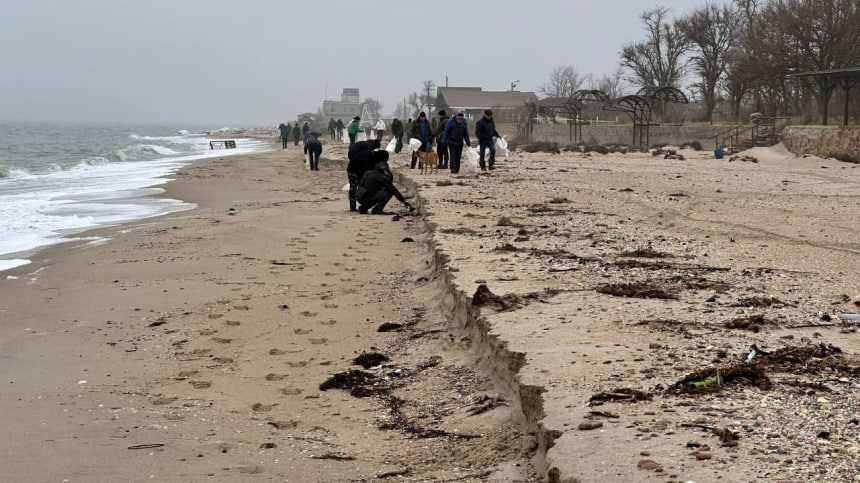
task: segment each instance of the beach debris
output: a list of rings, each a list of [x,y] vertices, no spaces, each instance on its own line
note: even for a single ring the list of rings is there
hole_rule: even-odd
[[[648,459],[644,460],[640,460],[637,464],[637,466],[640,470],[651,471],[662,471],[663,467],[658,463],[653,460]]]
[[[632,402],[650,400],[651,396],[647,393],[642,391],[630,388],[618,388],[608,391],[600,392],[592,396],[589,400],[589,406],[601,404],[605,402]]]
[[[738,329],[747,330],[756,333],[760,332],[764,327],[777,325],[777,322],[766,318],[761,314],[757,314],[736,318],[726,322],[724,326],[729,329]]]
[[[382,354],[378,353],[363,353],[354,359],[353,363],[367,369],[378,366],[385,362],[389,361],[388,357]]]
[[[334,389],[338,389],[349,390],[351,395],[358,398],[370,396],[378,392],[367,388],[364,386],[373,385],[379,380],[374,374],[361,370],[353,369],[348,371],[335,374],[324,382],[320,384],[319,389],[323,391]]]
[[[837,314],[837,318],[841,321],[846,323],[851,322],[860,323],[860,314],[851,314],[845,313],[847,314]]]
[[[787,305],[776,297],[762,296],[754,296],[752,297],[746,297],[739,299],[735,306],[746,307],[761,307],[782,306]]]
[[[410,242],[414,242],[415,240],[413,238],[409,237],[406,237],[402,239],[401,242],[406,243]]]
[[[396,332],[402,330],[403,324],[392,322],[385,322],[378,327],[377,332]]]
[[[350,461],[355,460],[355,457],[347,455],[343,453],[336,453],[330,452],[319,455],[315,455],[309,456],[313,459],[327,460],[344,461]]]
[[[499,395],[490,396],[485,394],[476,399],[473,403],[473,406],[465,411],[471,416],[482,414],[496,407],[503,405],[505,399]]]
[[[410,470],[407,468],[403,468],[405,469],[400,469],[381,473],[377,474],[375,478],[380,479],[384,479],[397,477],[402,476],[407,476],[410,474]]]
[[[472,305],[476,307],[490,307],[502,311],[507,310],[521,303],[520,297],[514,294],[507,294],[503,296],[498,296],[491,291],[486,284],[480,284],[477,288],[472,298]]]
[[[603,425],[603,423],[599,421],[584,421],[577,426],[578,430],[591,430],[601,428]]]
[[[298,422],[293,420],[287,421],[271,421],[267,422],[267,424],[278,430],[294,429],[298,426]]]
[[[130,446],[126,449],[133,450],[148,449],[152,449],[156,448],[163,447],[166,445],[162,443],[150,443],[148,444],[142,444]]]
[[[277,447],[277,444],[272,442],[267,442],[260,445],[260,449],[273,449]]]
[[[597,292],[612,296],[634,298],[675,300],[679,298],[677,295],[669,292],[658,286],[651,285],[643,282],[635,282],[631,283],[620,283],[618,284],[612,283],[600,286],[595,289]]]

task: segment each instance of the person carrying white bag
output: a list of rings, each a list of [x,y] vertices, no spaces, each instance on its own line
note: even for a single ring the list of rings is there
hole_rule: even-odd
[[[487,166],[485,163],[485,150],[489,148],[489,169],[494,171],[496,148],[493,137],[502,138],[496,130],[491,109],[486,109],[482,118],[476,124],[475,133],[479,142],[480,156],[479,162],[482,171],[487,171]]]

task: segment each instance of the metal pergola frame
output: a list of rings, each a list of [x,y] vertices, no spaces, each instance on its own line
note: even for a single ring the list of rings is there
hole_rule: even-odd
[[[841,87],[845,93],[844,100],[843,127],[848,125],[850,105],[849,102],[851,89],[860,86],[860,67],[851,67],[849,68],[836,69],[817,71],[813,71],[791,74],[787,77],[800,78],[813,78],[818,84],[821,90],[823,109],[823,125],[828,125],[829,109],[829,101],[833,92],[836,87]]]
[[[581,116],[583,108],[586,104],[593,102],[599,102],[604,103],[609,100],[608,95],[599,90],[594,90],[582,89],[575,92],[568,98],[555,98],[543,99],[537,102],[533,111],[533,117],[542,116],[549,117],[554,119],[561,114],[566,116],[569,127],[569,138],[571,146],[576,141],[582,142],[582,125]]]
[[[652,124],[653,112],[658,103],[670,103],[688,104],[689,100],[683,92],[673,87],[644,87],[635,94],[625,96],[605,102],[603,109],[606,110],[626,113],[633,121],[632,146],[643,150],[647,149],[650,143],[650,127],[657,124]]]

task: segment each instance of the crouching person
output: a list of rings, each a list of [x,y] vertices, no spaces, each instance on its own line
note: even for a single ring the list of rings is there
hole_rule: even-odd
[[[380,162],[375,165],[373,169],[365,173],[360,183],[356,194],[359,205],[359,212],[365,215],[369,211],[374,214],[384,214],[384,208],[392,197],[396,197],[411,212],[415,210],[405,199],[393,183],[393,176],[387,162]]]
[[[313,132],[307,134],[307,139],[304,145],[304,151],[309,159],[309,165],[310,171],[319,171],[319,161],[322,151],[322,145],[317,138],[318,133]]]

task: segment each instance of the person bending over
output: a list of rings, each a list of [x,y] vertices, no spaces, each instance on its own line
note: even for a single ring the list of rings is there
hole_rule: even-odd
[[[369,141],[360,141],[351,146],[348,152],[348,156],[349,162],[347,166],[347,171],[349,186],[349,199],[350,211],[354,212],[358,211],[356,197],[356,191],[362,176],[365,172],[373,168],[375,163],[381,161],[388,161],[388,151],[373,151],[380,146],[379,140],[371,140]]]
[[[347,127],[348,134],[350,142],[350,146],[353,146],[355,144],[357,135],[361,131],[360,124],[360,117],[356,115]]]
[[[360,204],[359,212],[365,215],[369,211],[374,214],[385,214],[384,209],[386,205],[390,200],[392,196],[397,198],[411,212],[415,210],[405,199],[393,183],[393,176],[387,162],[378,162],[372,170],[366,172],[362,178],[357,191],[357,198]]]
[[[310,132],[307,136],[307,140],[304,145],[304,153],[308,156],[310,171],[319,171],[319,159],[322,152],[322,145],[317,138],[318,133]]]

